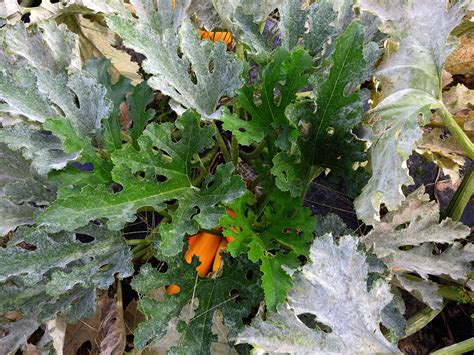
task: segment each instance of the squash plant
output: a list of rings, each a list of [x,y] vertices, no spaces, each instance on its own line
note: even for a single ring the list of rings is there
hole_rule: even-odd
[[[0,31],[0,232],[4,235],[0,252],[1,321],[0,354],[16,351],[43,324],[58,317],[72,323],[95,313],[96,291],[127,278],[139,296],[139,310],[146,318],[134,331],[134,346],[138,350],[193,354],[246,352],[252,345],[256,351],[295,353],[322,352],[398,352],[397,341],[414,330],[414,323],[404,318],[399,288],[412,293],[436,312],[443,308],[443,298],[459,300],[458,291],[472,297],[469,262],[474,259],[474,246],[459,241],[469,236],[469,228],[449,217],[440,221],[439,207],[419,190],[406,197],[400,188],[413,182],[405,165],[433,111],[437,110],[445,126],[464,149],[466,157],[474,159],[474,146],[443,103],[440,79],[444,61],[455,47],[452,32],[472,4],[458,0],[446,7],[445,0],[387,1],[378,0],[338,1],[267,0],[256,2],[236,0],[131,0],[129,5],[120,0],[51,4],[53,17],[31,8],[35,21],[4,25]],[[67,20],[69,10],[74,17],[81,12],[108,26],[128,48],[144,56],[141,66],[143,81],[134,85],[124,76],[112,77],[108,58],[83,59],[79,37]],[[324,172],[344,181],[348,193],[355,198],[357,217],[374,228],[364,237],[348,230],[338,218],[315,219],[303,203],[312,181]],[[142,211],[154,211],[160,220],[144,239],[131,239],[122,232]],[[472,168],[451,205],[457,219],[473,191]],[[54,352],[46,331],[42,352]],[[154,110],[158,105],[169,105],[170,111],[159,116]],[[446,243],[444,252],[434,255],[433,243]],[[14,322],[5,317],[10,311],[18,314]],[[315,325],[303,316],[309,314],[318,319]],[[369,92],[376,79],[381,90]]]

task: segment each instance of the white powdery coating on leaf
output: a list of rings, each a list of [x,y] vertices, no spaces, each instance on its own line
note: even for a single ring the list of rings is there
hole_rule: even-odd
[[[382,21],[381,30],[391,36],[391,39],[399,43],[398,51],[387,55],[380,65],[376,74],[381,82],[382,93],[385,98],[377,107],[368,113],[373,135],[371,141],[371,164],[372,176],[369,182],[355,202],[355,206],[359,217],[367,224],[373,225],[379,221],[379,208],[382,203],[390,210],[396,209],[404,199],[400,187],[414,183],[404,163],[416,147],[416,143],[421,137],[420,125],[425,124],[430,114],[430,109],[438,107],[441,103],[439,100],[441,71],[447,56],[453,51],[455,42],[448,35],[460,21],[465,11],[467,1],[460,1],[447,10],[445,0],[419,0],[411,2],[401,1],[361,0],[361,9],[379,17]],[[436,28],[435,32],[430,30]]]
[[[439,223],[439,207],[434,201],[430,202],[429,197],[423,193],[422,187],[408,196],[398,211],[388,213],[376,227],[367,235],[361,239],[366,246],[370,249],[394,271],[401,270],[418,273],[424,279],[428,280],[429,275],[448,276],[454,280],[464,280],[467,273],[471,271],[470,263],[474,258],[474,244],[469,244],[464,247],[460,243],[454,241],[466,238],[470,232],[470,228],[459,222],[455,222],[448,218]],[[434,243],[446,243],[450,246],[441,253],[435,254]],[[399,248],[406,246],[412,247],[406,251]],[[408,224],[405,228],[399,228]]]
[[[265,322],[258,316],[253,321],[251,327],[245,328],[238,338],[238,342],[247,342],[262,350],[270,352],[302,354],[340,352],[363,352],[367,353],[380,352],[387,353],[398,352],[397,348],[385,339],[379,328],[382,309],[391,302],[393,297],[390,292],[388,284],[380,280],[367,292],[368,267],[365,256],[357,251],[357,239],[351,236],[342,237],[338,246],[334,243],[332,235],[326,234],[323,238],[315,240],[310,251],[313,263],[304,266],[302,272],[295,276],[293,291],[288,295],[288,304],[280,306],[277,313],[268,313]],[[331,328],[332,332],[326,334],[318,329],[309,329],[297,316],[306,313],[315,315],[318,321]]]

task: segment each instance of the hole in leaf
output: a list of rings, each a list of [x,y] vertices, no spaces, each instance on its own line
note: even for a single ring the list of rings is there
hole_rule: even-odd
[[[230,292],[230,294],[231,298],[235,299],[236,304],[237,303],[240,303],[242,299],[239,292],[237,291],[239,290],[233,289]]]
[[[21,16],[21,21],[25,23],[30,23],[30,15],[32,14],[28,13],[26,13]]]
[[[81,241],[79,242],[84,243],[86,244],[91,242],[95,240],[95,238],[89,235],[80,233],[76,233],[75,236],[76,236],[76,240]]]
[[[313,329],[319,329],[326,333],[332,333],[332,329],[328,326],[322,323],[318,322],[316,316],[310,313],[303,313],[299,315],[298,316],[298,317],[308,328]]]
[[[115,194],[116,193],[121,192],[123,190],[123,186],[117,183],[111,183],[108,188],[109,191]]]
[[[80,171],[91,172],[89,171],[94,171],[94,165],[91,163],[85,163],[75,162],[71,164],[72,166]]]
[[[215,68],[215,64],[213,60],[212,59],[209,63],[209,64],[208,68],[210,73],[213,73]]]
[[[74,99],[74,103],[79,110],[81,108],[80,105],[79,97],[73,92],[72,93]]]
[[[241,128],[243,127],[239,128],[239,131],[243,133],[247,132],[246,131],[245,128]]]
[[[143,171],[139,171],[135,173],[135,177],[140,180],[143,180],[145,177],[145,172]]]
[[[156,181],[162,183],[167,181],[169,179],[166,176],[162,175],[156,175]]]
[[[23,241],[23,242],[18,243],[16,246],[23,249],[30,251],[34,251],[38,248],[35,245],[27,243]]]
[[[247,280],[251,280],[253,278],[254,272],[251,270],[247,271],[247,272],[245,276]]]

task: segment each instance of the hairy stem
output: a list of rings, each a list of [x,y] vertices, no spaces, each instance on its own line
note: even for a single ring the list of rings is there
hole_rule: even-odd
[[[467,172],[455,194],[451,200],[443,216],[443,218],[449,217],[456,221],[460,220],[464,210],[471,198],[474,193],[474,161],[470,168]]]
[[[444,104],[441,103],[441,106],[437,110],[445,125],[449,130],[450,132],[463,147],[465,150],[469,158],[474,161],[474,145],[469,138],[455,120]]]
[[[217,126],[213,120],[211,123],[215,131],[215,134],[217,142],[222,152],[224,159],[226,163],[232,162],[232,160],[230,154],[222,137]]]

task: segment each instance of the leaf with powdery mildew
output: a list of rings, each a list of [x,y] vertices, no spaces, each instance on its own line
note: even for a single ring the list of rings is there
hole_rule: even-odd
[[[409,176],[406,161],[414,149],[422,134],[420,126],[426,124],[431,113],[430,110],[441,106],[441,76],[444,63],[449,54],[453,51],[455,42],[449,36],[454,27],[460,22],[470,1],[458,1],[446,9],[446,2],[442,0],[418,0],[414,2],[374,0],[362,0],[360,4],[362,11],[371,13],[379,17],[382,22],[380,29],[400,45],[398,50],[386,56],[379,66],[376,75],[381,82],[383,100],[367,114],[373,136],[366,138],[372,144],[370,149],[371,157],[370,161],[372,177],[355,202],[357,214],[365,223],[373,225],[380,220],[379,209],[382,203],[389,210],[395,210],[405,198],[401,190],[402,186],[412,184],[414,180]],[[433,33],[432,28],[437,28]]]
[[[465,239],[470,233],[470,228],[459,222],[455,222],[448,218],[439,223],[439,206],[433,201],[429,202],[429,196],[423,193],[423,187],[408,196],[399,209],[384,216],[381,222],[368,234],[362,238],[363,243],[388,265],[392,272],[396,273],[402,271],[417,273],[427,281],[430,275],[439,276],[446,276],[457,281],[462,281],[466,279],[467,275],[473,268],[469,265],[474,258],[474,244],[463,245],[455,240]],[[434,243],[444,243],[449,245],[442,253],[435,253],[435,247]],[[474,282],[467,283],[470,287],[474,286]]]
[[[131,0],[137,12],[137,18],[132,17],[129,12],[122,12],[115,16],[108,17],[107,21],[111,29],[122,37],[126,46],[145,55],[147,59],[143,63],[143,69],[152,75],[148,82],[150,86],[173,98],[171,105],[179,114],[189,108],[193,108],[204,117],[209,117],[214,114],[221,97],[226,96],[233,96],[235,92],[242,84],[241,74],[242,66],[237,60],[234,54],[226,52],[226,45],[222,42],[200,41],[197,29],[192,25],[190,21],[183,18],[183,13],[189,6],[189,1],[177,0],[174,7],[170,0],[159,0],[156,4],[149,0]]]
[[[214,175],[209,176],[199,188],[192,185],[192,169],[198,165],[192,162],[192,156],[209,148],[214,144],[212,127],[200,127],[200,117],[195,111],[187,111],[175,123],[149,124],[138,141],[141,150],[137,150],[131,145],[126,145],[112,154],[113,167],[112,178],[114,182],[121,185],[122,191],[112,192],[107,184],[100,184],[93,186],[86,186],[75,194],[70,194],[60,197],[36,219],[49,230],[55,231],[64,230],[73,230],[88,223],[92,220],[105,219],[109,228],[113,230],[120,230],[128,222],[132,222],[138,209],[145,207],[151,207],[158,211],[167,207],[166,202],[177,199],[177,208],[170,212],[171,221],[160,226],[161,243],[160,247],[165,255],[174,255],[181,250],[184,235],[197,233],[198,226],[208,229],[215,227],[224,209],[218,203],[229,203],[243,194],[244,185],[240,177],[233,175],[233,168],[231,164],[219,165]],[[179,141],[175,143],[173,135],[178,130],[181,134]]]
[[[281,305],[275,313],[267,312],[265,321],[260,315],[253,319],[251,326],[245,328],[237,338],[237,343],[248,343],[262,351],[272,353],[290,353],[299,354],[322,353],[399,353],[397,347],[385,338],[380,329],[383,309],[392,302],[393,296],[387,283],[380,279],[367,291],[368,267],[365,256],[357,250],[357,238],[350,236],[341,237],[338,245],[334,243],[332,235],[326,234],[321,239],[314,240],[310,253],[311,262],[305,265],[300,273],[295,273],[293,290],[288,294],[288,303]],[[317,326],[313,329],[304,324],[298,317],[303,314],[314,316],[317,322],[330,328],[331,332],[324,332]]]

